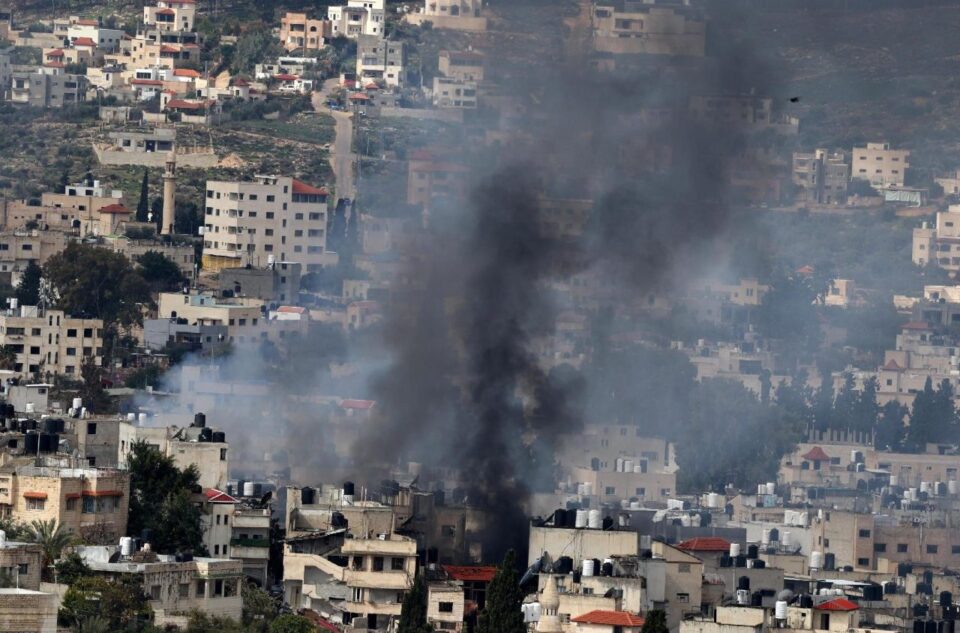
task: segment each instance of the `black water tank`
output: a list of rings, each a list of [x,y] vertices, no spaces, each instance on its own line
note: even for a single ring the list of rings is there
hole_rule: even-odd
[[[200,430],[199,437],[200,442],[209,442],[212,440],[213,432],[209,427],[205,427]]]
[[[556,527],[563,527],[566,525],[567,517],[567,511],[562,508],[555,510],[553,517],[553,525]]]
[[[55,433],[59,431],[56,427],[56,421],[51,418],[47,418],[41,421],[41,430],[46,433]]]
[[[215,443],[226,443],[226,437],[225,432],[221,431],[213,431],[211,437],[211,441]]]
[[[573,559],[568,556],[560,556],[557,560],[554,566],[555,573],[562,574],[567,574],[573,571]]]
[[[920,618],[925,617],[928,611],[928,606],[924,604],[913,604],[913,614],[914,618]]]
[[[746,563],[747,559],[745,555],[741,554],[735,557],[735,567],[746,567]]]
[[[342,513],[334,511],[331,516],[331,526],[335,529],[339,529],[348,527],[348,521]]]
[[[897,589],[896,583],[892,581],[883,583],[883,594],[895,594]]]
[[[928,584],[932,584],[933,578],[933,572],[929,570],[927,570],[923,572],[923,582]]]
[[[759,552],[759,548],[756,544],[752,544],[747,546],[747,559],[757,559]]]
[[[756,569],[764,569],[766,564],[765,560],[755,559],[753,563],[753,568]]]
[[[21,430],[37,430],[39,426],[37,420],[33,419],[28,419],[21,422]]]
[[[200,412],[195,414],[193,426],[199,428],[204,428],[206,425],[206,417],[204,413]]]
[[[924,633],[924,622],[916,618],[913,622],[913,633]]]
[[[255,483],[254,486],[254,496],[258,497],[262,496],[264,491],[263,488],[263,484],[261,483]]]
[[[814,601],[812,596],[808,594],[803,594],[800,596],[799,603],[801,608],[812,608],[814,604]]]
[[[613,529],[614,523],[613,518],[609,516],[605,516],[602,521],[602,528],[605,532]]]
[[[925,623],[925,633],[937,633],[937,621],[933,620],[927,620]]]
[[[922,583],[917,583],[916,588],[916,593],[926,595],[932,595],[932,584],[930,583],[920,582]]]
[[[755,592],[751,594],[751,606],[758,607],[762,606],[763,598],[763,594],[760,592]]]
[[[39,451],[42,453],[51,453],[56,452],[59,446],[59,435],[54,433],[41,433],[39,436]]]
[[[712,517],[711,513],[707,512],[701,512],[699,513],[701,520],[701,526],[704,527],[711,525],[712,521]]]
[[[313,505],[315,501],[316,492],[314,488],[310,487],[305,487],[301,489],[301,505]]]
[[[38,452],[39,446],[39,435],[34,432],[27,432],[24,437],[24,453],[30,455],[34,455]]]
[[[737,590],[745,590],[750,591],[750,578],[747,576],[739,576],[737,583]]]
[[[345,496],[354,496],[355,492],[355,486],[353,482],[348,481],[343,483],[342,488],[342,494]]]
[[[952,593],[948,591],[941,591],[939,598],[939,603],[941,607],[947,607],[952,606]]]
[[[141,533],[141,538],[144,543],[151,543],[152,539],[153,531],[150,529],[143,529]]]
[[[842,571],[847,572],[852,572],[854,571],[854,567],[850,565],[844,565]]]
[[[567,511],[565,523],[564,527],[567,528],[571,528],[571,529],[576,527],[576,510],[567,509]]]
[[[574,570],[572,573],[572,582],[575,584],[579,584],[581,581],[581,571],[579,570]]]
[[[727,554],[722,554],[719,559],[719,566],[722,568],[728,568],[733,566],[733,559]]]
[[[780,538],[780,534],[778,529],[776,528],[771,528],[769,538],[771,542],[779,542]]]
[[[601,576],[608,577],[613,576],[613,564],[610,562],[604,562],[601,566],[600,571],[601,569]]]

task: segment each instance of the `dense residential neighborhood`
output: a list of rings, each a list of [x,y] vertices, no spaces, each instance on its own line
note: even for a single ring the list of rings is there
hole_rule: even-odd
[[[160,632],[757,633],[953,633],[960,610],[960,135],[957,125],[960,3],[952,0],[84,0],[0,0],[0,505],[0,633]]]

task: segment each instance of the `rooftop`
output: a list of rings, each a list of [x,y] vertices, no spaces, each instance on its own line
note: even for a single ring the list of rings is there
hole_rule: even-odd
[[[623,611],[615,611],[595,610],[570,619],[572,622],[586,624],[607,625],[612,626],[641,627],[644,623],[644,619],[637,615]]]
[[[718,537],[697,537],[682,542],[677,545],[678,549],[689,551],[712,552],[728,552],[730,548],[731,543],[725,539]]]

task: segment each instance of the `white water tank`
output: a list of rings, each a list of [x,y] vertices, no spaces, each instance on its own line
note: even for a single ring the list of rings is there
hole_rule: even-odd
[[[702,523],[701,515],[699,514],[694,514],[691,518],[691,525],[694,527],[700,527]]]
[[[750,605],[750,590],[741,589],[736,591],[736,600],[738,605]]]
[[[771,533],[770,529],[762,529],[761,542],[764,545],[768,545],[770,542],[770,537]]]
[[[138,417],[139,425],[142,426],[147,423],[147,417],[148,417],[146,413],[139,413]]]
[[[739,556],[741,551],[739,543],[731,543],[729,550],[729,556],[734,557]]]
[[[857,452],[859,452],[855,450],[851,450],[850,453],[850,462],[853,463],[857,463],[858,461],[857,456]]]
[[[791,534],[788,530],[781,533],[780,543],[784,548],[789,547],[791,543]]]
[[[4,547],[6,543],[6,532],[2,530],[0,530],[0,547]]]
[[[255,496],[255,486],[254,482],[246,481],[243,486],[242,491],[242,495],[246,497],[250,497]]]
[[[766,488],[765,484],[758,484],[757,487],[757,495],[760,496],[766,494]]]
[[[576,511],[575,520],[575,528],[586,528],[588,521],[588,514],[587,510],[580,509]]]
[[[602,516],[600,510],[596,509],[591,509],[593,510],[589,510],[588,517],[588,529],[602,529]]]
[[[630,509],[633,510],[638,510],[642,508],[641,502],[637,501],[631,501],[630,504]]]
[[[810,558],[810,570],[815,571],[820,570],[822,567],[823,556],[821,552],[817,551],[812,551]]]
[[[29,402],[25,404],[25,412],[28,414],[33,414],[35,411],[35,407],[34,403],[30,402]]]
[[[622,528],[630,526],[630,515],[621,513],[618,517],[618,525]]]
[[[921,493],[929,493],[930,491],[930,483],[925,481],[922,481],[920,485],[920,489],[919,489]]]
[[[591,482],[585,482],[584,485],[584,495],[589,496],[593,494],[593,487]]]
[[[768,495],[772,495],[776,494],[776,484],[773,482],[770,482],[766,483],[766,494]]]
[[[615,462],[616,466],[615,465],[616,472],[624,472],[624,459],[618,457]]]
[[[723,500],[718,493],[709,493],[708,498],[708,508],[719,508],[723,507]]]
[[[583,483],[578,483],[577,486],[577,494],[582,496],[586,494],[585,491],[585,484]]]
[[[126,418],[128,422],[133,423],[136,419],[136,414],[134,413],[128,413]]]
[[[83,404],[82,398],[77,397],[72,399],[72,408],[76,410],[82,408]]]
[[[590,577],[594,576],[595,571],[594,566],[594,561],[591,559],[586,559],[582,561],[582,576],[586,577]]]
[[[898,486],[898,476],[896,475],[890,475],[889,482],[891,487],[895,487]]]
[[[775,602],[775,619],[778,620],[785,621],[787,618],[787,611],[788,603],[785,601],[779,600]]]
[[[912,487],[908,489],[909,497],[906,496],[904,497],[910,500],[917,500],[918,498],[918,492],[917,488],[913,487]]]
[[[690,515],[685,514],[681,516],[681,525],[684,527],[690,527],[691,525],[691,519]]]
[[[132,556],[134,549],[134,538],[127,536],[125,536],[120,538],[120,552],[122,556],[127,557]]]
[[[948,493],[951,495],[956,495],[958,492],[958,484],[957,480],[949,480],[947,483]]]
[[[624,459],[624,472],[633,473],[634,471],[634,464],[633,460],[628,459]]]
[[[638,463],[633,465],[633,473],[636,474],[642,474],[642,466]]]

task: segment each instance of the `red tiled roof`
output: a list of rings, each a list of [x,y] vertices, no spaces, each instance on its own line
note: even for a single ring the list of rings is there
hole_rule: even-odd
[[[44,500],[48,497],[47,493],[43,492],[32,492],[28,491],[23,493],[23,497],[27,499],[33,499]]]
[[[237,499],[220,490],[212,488],[207,488],[203,493],[209,502],[214,503],[225,503],[232,504],[239,503]]]
[[[354,101],[368,101],[372,98],[362,93],[352,93],[348,98],[349,100]]]
[[[828,461],[832,458],[824,452],[824,451],[820,446],[816,446],[806,453],[802,455],[803,458],[810,461]]]
[[[296,75],[286,74],[278,74],[273,76],[273,78],[279,81],[295,81],[300,78]]]
[[[61,49],[56,49],[46,54],[47,57],[63,57],[65,54],[63,50]]]
[[[344,409],[367,410],[372,409],[377,402],[372,400],[348,399],[343,399],[339,406]]]
[[[174,75],[176,76],[196,78],[200,78],[200,73],[192,69],[183,68],[179,69],[174,69]]]
[[[495,566],[464,566],[442,565],[443,570],[452,578],[456,580],[470,582],[491,582],[497,570]]]
[[[799,274],[808,275],[814,274],[815,270],[812,266],[808,265],[804,265],[796,270],[795,272]]]
[[[128,214],[132,212],[127,208],[121,204],[114,203],[103,207],[99,211],[100,213],[115,214]]]
[[[85,497],[123,497],[123,492],[119,490],[84,490],[81,494]]]
[[[162,80],[142,79],[132,79],[130,84],[134,85],[157,86],[162,86],[163,84]]]
[[[303,314],[307,312],[306,308],[295,306],[280,306],[276,311],[279,313],[288,313]]]
[[[202,102],[190,101],[179,99],[172,99],[166,104],[165,109],[199,110],[206,108],[206,103]]]
[[[365,87],[365,89],[370,90],[378,90],[379,86],[375,83],[371,82],[372,83],[368,83]]]
[[[76,21],[75,25],[88,26],[99,26],[99,21],[92,19],[81,19]]]
[[[162,8],[164,9],[160,9],[155,13],[158,15],[175,15],[175,11],[171,9],[167,8]]]
[[[643,618],[637,615],[623,611],[595,610],[570,619],[573,622],[578,623],[617,626],[634,627],[642,627],[644,622]]]
[[[902,371],[902,369],[899,365],[894,359],[890,359],[882,368],[886,370],[898,371]]]
[[[292,185],[292,192],[296,194],[311,195],[328,195],[328,190],[325,188],[317,188],[302,182],[298,180],[294,179]]]
[[[837,611],[853,611],[859,608],[857,604],[845,598],[840,597],[821,604],[814,607],[816,610]]]
[[[56,68],[65,68],[65,64],[62,62],[56,61],[52,61],[44,64],[45,67]]]
[[[728,552],[730,548],[731,543],[725,539],[718,537],[696,537],[682,542],[677,545],[678,549],[689,551],[712,552]]]
[[[176,53],[180,52],[181,48],[168,45],[161,45],[160,50],[161,53]]]
[[[250,84],[247,80],[240,78],[233,80],[233,85],[237,87],[246,87],[250,85]]]
[[[901,326],[901,329],[908,330],[930,330],[931,328],[928,323],[915,321],[911,321]]]
[[[92,39],[88,37],[78,37],[73,42],[74,46],[85,46],[96,47],[97,43]]]

